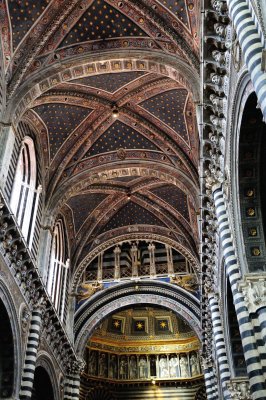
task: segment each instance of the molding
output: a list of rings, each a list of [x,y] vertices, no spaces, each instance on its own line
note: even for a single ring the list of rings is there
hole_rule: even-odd
[[[94,330],[101,322],[105,318],[109,315],[123,308],[138,304],[157,304],[175,312],[183,318],[191,327],[195,332],[199,339],[201,338],[200,317],[200,305],[198,300],[192,295],[183,289],[178,287],[174,287],[170,284],[146,281],[139,281],[116,285],[103,291],[97,293],[87,300],[78,310],[75,315],[75,325],[74,329],[76,334],[75,345],[76,350],[79,355],[83,354],[88,338],[91,336]]]
[[[102,73],[135,71],[146,71],[168,77],[181,84],[185,87],[192,93],[194,102],[198,102],[200,97],[199,92],[199,78],[194,69],[178,56],[173,56],[160,51],[131,50],[129,58],[127,49],[122,49],[119,51],[115,50],[110,52],[98,53],[87,55],[75,55],[63,61],[58,62],[54,65],[44,68],[31,76],[23,83],[9,102],[5,114],[5,121],[13,120],[16,125],[23,113],[30,108],[36,99],[47,91],[62,83],[75,79],[94,75]]]

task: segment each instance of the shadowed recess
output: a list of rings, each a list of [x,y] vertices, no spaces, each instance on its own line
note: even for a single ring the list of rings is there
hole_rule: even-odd
[[[110,38],[136,36],[147,36],[142,30],[127,17],[111,6],[103,0],[96,0],[82,16],[76,24],[71,30],[60,45],[62,47],[72,44],[86,41],[99,40],[104,40]]]
[[[115,151],[121,148],[128,149],[142,149],[155,150],[160,151],[156,146],[142,135],[132,128],[122,122],[116,120],[96,142],[92,146],[90,150],[86,153],[85,158],[95,155],[111,151]]]
[[[12,31],[13,47],[16,48],[20,42],[27,33],[36,20],[38,19],[45,9],[51,0],[38,0],[37,2],[34,0],[29,0],[25,1],[21,0],[9,0],[8,3],[11,22],[12,27]]]
[[[79,106],[54,103],[46,104],[35,107],[34,109],[39,115],[46,125],[48,129],[49,134],[50,152],[51,160],[58,150],[70,134],[90,113],[92,109],[80,107]]]
[[[95,208],[108,196],[107,194],[99,193],[89,193],[87,194],[83,194],[72,198],[68,201],[68,205],[71,207],[73,214],[74,221],[76,233],[79,230],[89,214],[94,211]]]
[[[174,186],[165,185],[163,186],[152,190],[152,191],[156,196],[160,197],[160,198],[168,203],[180,213],[185,219],[189,221],[189,212],[187,202],[187,197],[178,187]]]
[[[183,139],[187,141],[188,137],[184,117],[184,112],[185,104],[187,96],[187,90],[183,89],[174,89],[157,95],[139,104],[146,110],[162,121],[178,133]]]
[[[103,232],[117,228],[121,226],[141,224],[165,226],[163,222],[153,214],[139,205],[130,201],[130,202],[123,206],[103,228],[102,231]]]
[[[131,71],[133,72],[111,73],[98,75],[77,79],[70,82],[74,83],[84,85],[97,88],[97,89],[101,89],[112,93],[116,91],[123,86],[144,75],[144,72],[136,71]]]

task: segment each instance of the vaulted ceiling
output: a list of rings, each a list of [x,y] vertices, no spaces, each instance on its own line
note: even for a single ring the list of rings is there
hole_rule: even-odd
[[[198,138],[196,120],[196,104],[199,100],[199,20],[199,2],[195,0],[147,0],[143,1],[115,0],[6,0],[0,7],[0,19],[4,36],[4,47],[8,85],[8,99],[6,117],[16,124],[22,119],[29,124],[36,133],[44,176],[43,186],[46,214],[55,217],[62,215],[66,224],[73,262],[77,267],[89,252],[98,245],[113,238],[130,237],[131,233],[155,235],[178,242],[195,258],[197,250],[198,174]]]

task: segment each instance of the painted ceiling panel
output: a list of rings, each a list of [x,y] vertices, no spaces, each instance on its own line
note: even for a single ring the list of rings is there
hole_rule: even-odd
[[[102,136],[98,139],[85,156],[85,158],[102,153],[118,150],[119,148],[130,149],[140,149],[159,150],[156,146],[142,135],[132,128],[119,121],[116,120]]]
[[[173,14],[187,26],[188,26],[188,22],[187,9],[186,4],[184,0],[160,0],[158,1],[173,13]]]
[[[50,151],[51,160],[52,159],[60,147],[71,132],[89,115],[92,110],[88,108],[81,107],[73,105],[54,103],[40,105],[34,108],[46,125],[49,133]]]
[[[163,186],[152,190],[152,191],[155,195],[159,197],[168,203],[174,208],[185,218],[189,221],[189,212],[187,202],[187,197],[178,187],[174,186],[165,185]]]
[[[118,37],[138,36],[148,36],[140,28],[124,15],[108,4],[103,0],[96,0],[83,15],[61,43],[60,48],[72,44],[86,41],[97,40],[101,40]]]
[[[22,0],[9,0],[9,10],[12,28],[13,47],[16,48],[20,42],[27,33],[36,20],[37,20],[51,0],[37,0],[39,1],[31,0],[26,1]]]
[[[108,196],[106,194],[100,193],[90,193],[88,194],[84,194],[71,198],[68,202],[68,204],[71,208],[73,212],[75,227],[76,232],[78,231],[84,222],[87,216]]]
[[[144,75],[144,72],[136,71],[131,72],[113,73],[97,75],[79,79],[77,79],[71,82],[101,89],[112,93],[116,91],[123,86],[140,77]]]
[[[187,132],[184,117],[184,112],[183,112],[187,95],[187,90],[183,89],[175,89],[165,92],[161,93],[139,104],[145,109],[176,131],[184,140],[188,140]]]
[[[164,225],[161,220],[160,220],[154,215],[139,205],[130,201],[117,212],[113,217],[105,226],[102,231],[103,232],[117,228],[121,226],[133,225],[140,224],[157,225],[162,226]]]

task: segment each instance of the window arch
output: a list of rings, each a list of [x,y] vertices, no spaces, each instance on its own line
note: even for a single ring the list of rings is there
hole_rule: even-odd
[[[30,249],[32,245],[34,229],[39,198],[39,195],[41,191],[41,186],[37,187],[37,168],[34,141],[29,137],[25,137],[22,143],[19,155],[11,196],[10,205],[11,209],[16,217],[19,226],[20,226],[22,233],[26,240]]]
[[[67,258],[67,253],[65,243],[65,238],[63,224],[62,220],[58,220],[56,224],[54,229],[51,249],[49,271],[48,270],[47,288],[48,292],[52,299],[54,305],[62,321],[66,321],[67,302],[67,298],[66,294],[68,289],[68,279],[69,261]]]

